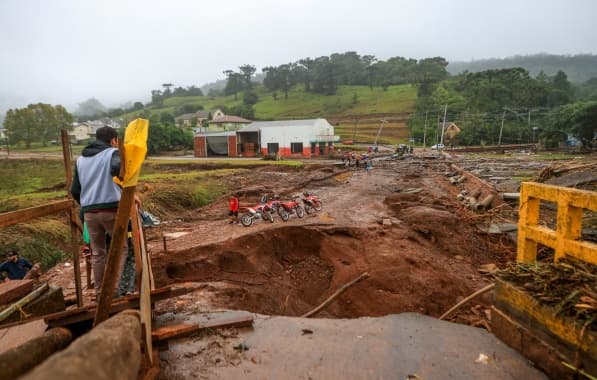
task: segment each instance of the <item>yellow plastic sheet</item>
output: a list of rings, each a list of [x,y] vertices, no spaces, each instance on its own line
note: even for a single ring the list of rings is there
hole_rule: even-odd
[[[123,187],[136,186],[142,165],[147,152],[147,144],[149,121],[145,119],[135,119],[129,123],[125,131],[124,147],[125,149],[125,158],[124,162],[125,168],[125,173],[123,181],[120,181],[116,176],[114,181]]]

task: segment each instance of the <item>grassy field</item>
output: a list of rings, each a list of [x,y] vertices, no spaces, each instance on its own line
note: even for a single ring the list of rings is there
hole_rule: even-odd
[[[277,120],[323,118],[340,120],[352,117],[356,115],[365,117],[369,115],[382,114],[406,114],[413,112],[416,100],[417,88],[412,85],[405,85],[389,86],[386,91],[377,87],[371,89],[366,86],[339,86],[336,95],[329,96],[305,92],[303,85],[296,85],[289,91],[288,100],[284,98],[284,93],[277,91],[275,100],[272,92],[259,85],[254,90],[258,96],[259,100],[254,106],[256,120]],[[146,108],[153,114],[158,115],[163,112],[175,113],[177,109],[186,104],[201,106],[206,110],[212,110],[222,106],[231,107],[242,105],[242,93],[239,93],[236,100],[234,96],[210,97],[175,97],[166,99],[161,107],[150,107]],[[356,134],[354,130],[354,122],[336,122],[336,134],[340,135],[342,140],[374,141],[379,126],[378,122],[362,122],[358,124]],[[404,143],[409,136],[404,121],[388,122],[380,136],[380,143],[389,144]],[[138,116],[139,112],[124,114],[122,119],[129,120]]]
[[[230,160],[188,160],[183,159],[171,160],[149,159],[144,163],[139,182],[138,190],[145,209],[160,217],[174,211],[182,214],[207,204],[227,193],[230,184],[236,177],[258,166],[269,165],[295,167],[302,165],[300,161]],[[61,159],[41,159],[5,159],[0,161],[0,178],[7,179],[0,182],[0,213],[7,212],[44,204],[57,199],[66,198],[64,165]],[[18,249],[25,258],[41,263],[44,270],[67,257],[70,241],[70,230],[63,213],[0,229],[0,253],[10,249]],[[52,147],[51,153],[60,147]]]

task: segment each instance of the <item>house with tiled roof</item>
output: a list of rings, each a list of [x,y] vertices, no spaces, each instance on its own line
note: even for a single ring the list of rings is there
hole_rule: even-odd
[[[225,116],[222,110],[218,109],[214,109],[216,110],[208,111],[200,110],[194,113],[189,113],[178,116],[174,119],[177,126],[182,127],[180,126],[190,127],[194,124],[200,127],[205,126],[207,121],[211,118],[212,119],[219,118]]]

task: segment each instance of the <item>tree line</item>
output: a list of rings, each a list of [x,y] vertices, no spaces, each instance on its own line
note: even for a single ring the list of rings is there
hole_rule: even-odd
[[[73,119],[72,115],[61,105],[52,106],[51,104],[38,103],[36,104],[31,104],[24,108],[18,109],[9,109],[6,114],[4,121],[8,143],[13,144],[23,143],[29,149],[34,142],[40,142],[43,146],[47,146],[51,141],[60,140],[60,130],[64,128],[70,129]]]
[[[597,105],[597,92],[593,93],[593,87],[586,83],[583,88],[588,97],[580,96],[568,79],[566,73],[560,70],[551,76],[541,72],[533,78],[524,68],[509,68],[464,73],[450,77],[434,85],[431,91],[426,95],[420,94],[416,104],[416,112],[412,115],[408,123],[413,137],[422,140],[425,136],[425,126],[429,126],[434,134],[443,122],[443,113],[447,106],[446,122],[454,122],[462,129],[458,139],[458,144],[471,145],[505,143],[524,143],[541,141],[546,147],[554,146],[567,139],[569,134],[579,139],[586,148],[591,149],[595,128],[592,121]]]
[[[401,57],[393,57],[384,61],[378,59],[372,55],[360,55],[355,52],[347,52],[312,58],[308,57],[289,63],[276,66],[267,66],[263,68],[263,86],[273,92],[272,96],[276,99],[279,91],[287,99],[289,90],[295,85],[302,84],[306,92],[328,95],[334,95],[339,85],[368,85],[371,89],[375,86],[386,89],[391,85],[410,83],[419,85],[420,94],[426,94],[431,85],[447,77],[449,73],[445,70],[448,63],[443,57],[426,58],[419,60]],[[249,65],[239,66],[239,71],[229,70],[224,71],[227,81],[224,90],[224,95],[234,95],[236,99],[238,93],[245,92],[244,103],[250,103],[245,100],[252,88],[251,78],[256,70],[255,66]]]

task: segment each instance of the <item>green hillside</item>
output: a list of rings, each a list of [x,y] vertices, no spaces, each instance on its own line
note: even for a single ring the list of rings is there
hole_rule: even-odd
[[[354,115],[362,115],[374,113],[405,113],[412,112],[416,101],[417,91],[415,85],[401,85],[389,86],[386,91],[378,87],[371,89],[366,86],[339,86],[336,95],[329,96],[306,92],[301,84],[293,87],[288,94],[288,99],[285,98],[283,93],[277,91],[275,100],[272,92],[265,89],[260,85],[254,89],[259,98],[254,107],[256,120],[297,119]],[[210,97],[206,96],[180,97],[172,97],[165,99],[162,106],[147,106],[146,110],[155,115],[166,112],[176,115],[181,106],[189,104],[203,107],[206,111],[221,107],[229,108],[242,105],[242,93],[239,93],[236,100],[231,96]],[[123,115],[123,119],[131,119],[139,115],[141,111],[135,111]]]
[[[256,86],[253,91],[258,95],[258,101],[253,107],[255,116],[253,120],[276,120],[325,118],[336,127],[336,134],[340,135],[342,141],[350,140],[374,142],[379,126],[380,113],[388,120],[379,143],[390,144],[405,142],[408,137],[408,130],[406,126],[407,114],[414,112],[417,95],[417,87],[410,84],[388,86],[385,91],[379,87],[370,88],[366,86],[338,86],[336,95],[328,96],[304,91],[304,85],[296,85],[288,92],[288,99],[285,99],[284,93],[279,91],[275,94],[261,86]],[[140,117],[159,119],[161,114],[166,112],[174,116],[181,115],[181,107],[186,105],[201,106],[205,110],[212,110],[225,107],[225,111],[244,104],[242,93],[238,93],[236,101],[233,95],[213,97],[207,96],[166,97],[161,106],[149,105],[144,109],[127,113],[121,116],[125,122]],[[355,117],[359,120],[355,125]]]

